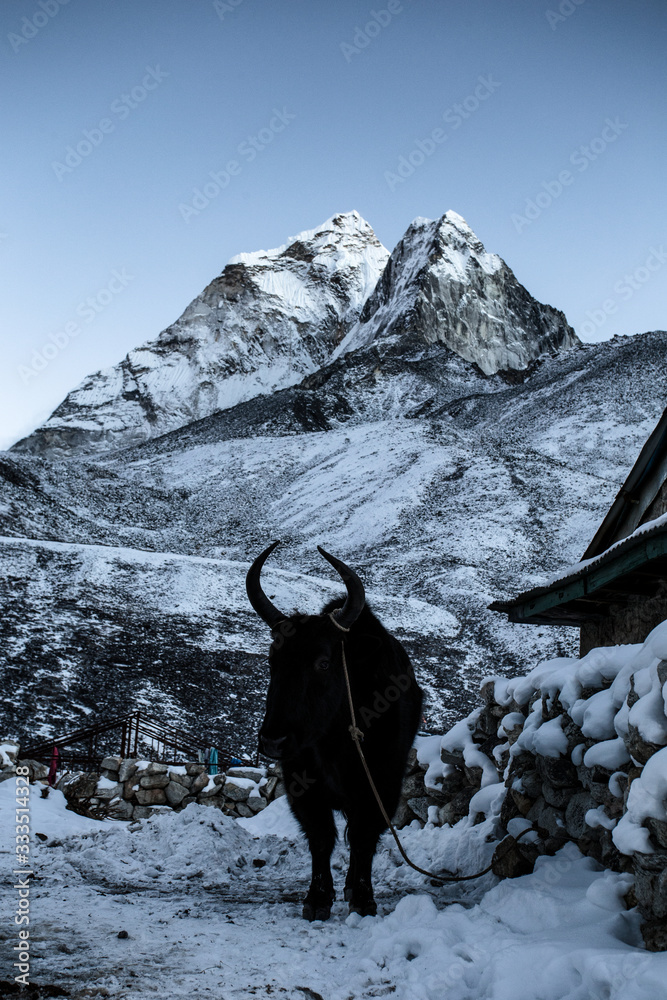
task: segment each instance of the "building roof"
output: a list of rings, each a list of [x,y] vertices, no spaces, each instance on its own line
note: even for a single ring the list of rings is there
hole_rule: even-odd
[[[615,500],[579,563],[562,572],[546,585],[525,592],[510,601],[495,601],[489,609],[508,614],[509,621],[536,624],[562,624],[578,626],[585,622],[608,617],[611,605],[623,605],[635,595],[652,596],[667,577],[667,514],[651,520],[644,520],[667,477],[667,408],[645,445]]]

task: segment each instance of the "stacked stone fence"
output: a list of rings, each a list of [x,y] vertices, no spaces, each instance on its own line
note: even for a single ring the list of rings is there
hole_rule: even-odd
[[[100,772],[63,772],[54,786],[62,792],[72,810],[97,819],[127,820],[144,819],[158,812],[183,809],[193,802],[218,808],[231,817],[250,817],[261,811],[274,799],[286,793],[277,766],[260,767],[248,766],[231,767],[225,772],[209,775],[207,765],[197,762],[177,765],[111,756],[102,760]],[[4,744],[0,781],[11,778],[19,765],[28,767],[30,781],[44,785],[44,795],[48,787],[48,766],[38,761],[19,759],[19,748]]]

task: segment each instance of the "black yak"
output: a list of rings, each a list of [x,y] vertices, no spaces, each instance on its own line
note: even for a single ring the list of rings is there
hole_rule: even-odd
[[[269,654],[270,678],[265,715],[258,738],[263,755],[280,761],[290,806],[308,841],[312,859],[312,879],[302,910],[307,920],[328,919],[335,894],[329,861],[336,839],[334,809],[344,813],[351,856],[343,893],[351,911],[367,916],[377,913],[372,884],[372,864],[379,837],[387,826],[374,797],[350,733],[351,717],[343,666],[343,646],[358,729],[363,733],[362,749],[388,816],[392,816],[397,808],[407,757],[421,718],[422,693],[414,677],[409,657],[400,642],[389,634],[365,603],[364,587],[356,573],[318,546],[320,553],[335,568],[345,583],[347,595],[341,608],[341,600],[328,602],[319,615],[282,614],[263,592],[260,582],[262,565],[279,542],[275,542],[254,560],[246,579],[248,597],[255,611],[273,631]]]

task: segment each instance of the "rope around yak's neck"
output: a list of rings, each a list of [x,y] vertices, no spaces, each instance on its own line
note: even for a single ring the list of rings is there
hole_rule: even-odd
[[[418,866],[411,861],[401,843],[396,830],[384,806],[373,779],[361,746],[364,734],[357,726],[346,660],[344,640],[341,643],[342,661],[351,718],[351,724],[348,729],[357,749],[370,786],[383,817],[393,836],[402,857],[411,868],[424,875],[441,883],[473,880],[486,874],[492,870],[493,862],[479,872],[469,875],[459,875],[449,872],[444,875],[437,875]],[[515,843],[525,834],[533,829],[529,827],[515,838],[511,838]],[[342,631],[349,631],[335,622],[333,615],[329,615]],[[514,844],[510,843],[505,853],[511,849]]]

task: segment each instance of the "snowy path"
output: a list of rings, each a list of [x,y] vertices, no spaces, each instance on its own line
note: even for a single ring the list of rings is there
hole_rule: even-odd
[[[496,885],[493,875],[465,887],[434,888],[401,863],[394,846],[385,839],[375,865],[379,913],[375,919],[347,915],[347,903],[336,902],[330,922],[309,924],[300,918],[300,900],[307,886],[308,858],[281,799],[251,821],[233,821],[210,807],[192,805],[180,814],[169,813],[132,825],[88,820],[66,811],[61,793],[51,792],[48,800],[32,797],[33,860],[31,981],[58,986],[71,998],[212,998],[279,997],[283,1000],[347,1000],[386,996],[404,1000],[651,1000],[665,994],[667,955],[649,954],[642,949],[637,914],[625,911],[621,901],[631,879],[601,870],[572,847],[545,861],[533,875]],[[492,850],[487,822],[471,829],[464,820],[453,830],[411,828],[401,832],[402,840],[418,864],[473,870],[483,865]],[[10,851],[13,781],[0,784],[3,852]],[[2,906],[5,913],[14,910],[7,853],[2,853]],[[339,843],[334,856],[334,877],[340,891],[345,874],[345,847]],[[4,955],[11,954],[15,930],[3,920]],[[3,964],[0,979],[11,979],[10,961]]]

